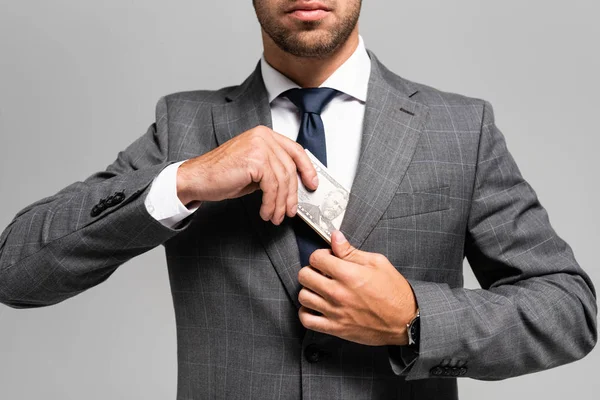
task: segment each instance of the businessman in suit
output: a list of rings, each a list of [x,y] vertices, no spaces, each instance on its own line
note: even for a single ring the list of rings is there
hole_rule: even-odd
[[[214,91],[194,91],[169,95],[158,101],[155,123],[107,168],[21,210],[0,236],[0,302],[18,309],[54,305],[106,280],[123,262],[161,244],[165,246],[177,325],[178,365],[178,399],[409,399],[458,399],[457,377],[496,380],[543,370],[582,358],[596,345],[596,293],[590,278],[577,263],[569,246],[555,233],[531,186],[523,179],[495,123],[490,103],[410,82],[389,71],[365,46],[357,31],[361,0],[298,1],[254,0],[254,5],[262,30],[264,53],[254,72],[241,84]],[[301,147],[317,152],[335,178],[352,190],[341,229],[333,234],[331,249],[313,237],[296,218],[298,174],[307,188],[317,189],[316,173]],[[462,262],[467,257],[482,289],[463,289]]]

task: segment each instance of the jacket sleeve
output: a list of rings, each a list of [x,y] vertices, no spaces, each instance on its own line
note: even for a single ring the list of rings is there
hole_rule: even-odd
[[[166,98],[161,98],[156,106],[156,122],[151,125],[146,133],[119,154],[117,160],[104,171],[96,173],[82,182],[73,183],[53,196],[40,200],[19,212],[0,237],[0,302],[14,308],[31,308],[56,304],[104,281],[124,262],[163,243],[177,233],[178,229],[167,228],[150,216],[144,204],[144,199],[154,178],[168,165],[168,127]]]
[[[395,372],[409,380],[440,377],[468,377],[481,380],[498,380],[544,370],[578,360],[591,351],[597,340],[596,317],[597,313],[596,294],[590,278],[577,263],[570,247],[555,232],[533,189],[522,177],[516,164],[506,147],[504,137],[495,124],[491,104],[484,102],[473,196],[466,235],[465,254],[482,289],[452,288],[443,283],[409,280],[418,302],[421,315],[420,347],[418,357],[414,358],[406,351],[390,360]]]

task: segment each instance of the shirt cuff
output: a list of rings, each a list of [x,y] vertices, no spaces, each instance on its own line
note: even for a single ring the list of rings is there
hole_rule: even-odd
[[[195,212],[199,208],[197,206],[189,210],[180,200],[177,194],[177,173],[179,166],[186,160],[172,164],[163,169],[157,177],[153,180],[148,194],[144,202],[146,209],[151,216],[166,227],[173,228],[180,222]]]

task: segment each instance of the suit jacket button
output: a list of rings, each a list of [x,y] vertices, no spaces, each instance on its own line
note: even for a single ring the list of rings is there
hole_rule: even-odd
[[[467,372],[467,367],[461,367],[459,370],[459,376],[464,376]]]
[[[107,206],[106,201],[105,199],[101,199],[95,206],[99,212],[100,213],[106,210]]]
[[[441,376],[443,373],[443,368],[439,366],[436,366],[430,370],[430,373],[435,376]]]
[[[450,375],[454,377],[456,377],[460,375],[460,369],[456,367],[453,367],[450,372]]]
[[[106,200],[105,204],[106,204],[107,207],[112,207],[117,204],[118,204],[115,197],[113,196],[109,196]]]
[[[120,203],[125,200],[125,196],[124,192],[116,192],[113,197],[115,201],[115,205]]]
[[[304,355],[306,359],[309,363],[315,363],[319,362],[322,356],[322,353],[318,346],[314,344],[310,344],[312,345],[307,346],[304,351]]]
[[[100,206],[96,205],[92,208],[91,215],[90,213],[91,217],[95,217],[99,216],[102,212],[103,210]]]

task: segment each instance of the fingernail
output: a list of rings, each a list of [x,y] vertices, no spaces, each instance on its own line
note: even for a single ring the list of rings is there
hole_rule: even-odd
[[[318,176],[315,176],[315,177],[312,182],[314,186],[318,186],[319,182]]]
[[[345,237],[341,231],[336,231],[334,232],[335,238],[336,239],[334,239],[336,243],[341,244],[347,241]]]
[[[266,222],[269,221],[271,219],[270,216],[268,216],[262,209],[259,213],[260,216],[262,220]]]
[[[297,211],[297,205],[294,205],[291,210],[292,215],[296,215]]]

